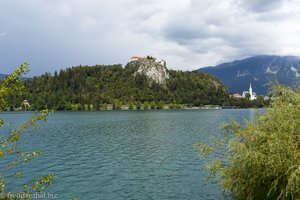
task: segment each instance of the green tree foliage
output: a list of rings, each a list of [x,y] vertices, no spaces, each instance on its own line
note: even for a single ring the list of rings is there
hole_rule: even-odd
[[[270,104],[271,99],[267,100],[264,100],[264,97],[260,96],[258,96],[257,99],[253,100],[250,100],[246,98],[235,98],[233,97],[226,99],[225,100],[222,104],[224,106],[235,106],[239,108],[257,108],[268,107]]]
[[[219,180],[224,190],[231,191],[239,199],[300,199],[300,97],[300,91],[296,92],[289,88],[276,85],[274,88],[273,96],[275,99],[264,113],[259,113],[253,122],[248,122],[244,127],[235,122],[225,125],[224,129],[226,134],[224,138],[213,146],[209,146],[205,144],[198,144],[197,146],[203,155],[212,152],[221,148],[222,152],[226,147],[225,156],[226,160],[215,160],[207,166],[213,176]]]
[[[167,104],[175,102],[178,104],[191,104],[195,105],[210,104],[221,104],[228,96],[227,91],[217,78],[207,74],[196,72],[185,72],[169,70],[170,76],[165,85],[158,84],[152,81],[145,75],[136,73],[136,67],[126,66],[124,69],[121,65],[101,66],[80,66],[66,69],[52,75],[48,73],[30,80],[27,80],[26,85],[29,90],[24,98],[28,99],[34,108],[38,109],[53,108],[59,110],[85,109],[87,105],[93,105],[92,109],[101,109],[101,105],[108,104],[113,105],[117,110],[122,105],[127,105],[134,104],[139,109],[144,103],[149,105],[148,102],[154,102],[159,108],[161,104]]]
[[[250,93],[246,93],[245,97],[246,99],[250,99],[251,97]]]
[[[14,184],[17,179],[22,177],[22,172],[17,172],[14,178],[5,176],[13,169],[18,169],[19,166],[31,161],[36,156],[40,155],[40,152],[26,152],[17,146],[18,142],[22,139],[22,135],[26,133],[27,129],[33,127],[38,121],[45,120],[50,111],[44,110],[38,114],[34,115],[30,120],[26,121],[19,126],[7,132],[3,129],[0,133],[0,159],[4,159],[8,161],[9,164],[5,166],[1,166],[0,175],[0,199],[21,199],[18,197],[25,197],[25,199],[29,199],[30,195],[35,192],[41,193],[44,188],[48,186],[53,182],[54,178],[53,174],[49,174],[45,176],[41,176],[36,179],[36,181],[21,188],[19,192],[13,193],[5,189],[10,185]],[[6,108],[7,104],[7,100],[11,99],[12,96],[21,96],[25,89],[24,82],[19,79],[20,76],[28,71],[28,63],[24,63],[13,73],[7,77],[1,82],[0,87],[0,108]],[[4,128],[5,122],[0,118],[0,128]]]

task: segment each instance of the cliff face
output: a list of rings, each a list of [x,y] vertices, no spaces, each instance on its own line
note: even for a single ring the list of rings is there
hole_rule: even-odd
[[[169,78],[169,74],[167,69],[163,64],[153,61],[155,60],[149,59],[142,59],[138,60],[132,61],[128,63],[128,66],[133,67],[136,69],[136,73],[144,74],[150,79],[154,81],[159,84],[165,84],[167,79]]]

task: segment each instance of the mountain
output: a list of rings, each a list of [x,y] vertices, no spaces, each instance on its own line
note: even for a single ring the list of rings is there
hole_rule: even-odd
[[[4,79],[7,75],[3,74],[0,74],[0,80]]]
[[[249,88],[249,84],[252,83],[252,87],[255,92],[260,95],[265,95],[268,91],[272,82],[277,81],[281,84],[293,86],[299,82],[300,72],[300,58],[293,56],[286,56],[262,55],[248,58],[231,62],[221,64],[214,67],[207,67],[198,69],[198,71],[208,73],[213,75],[221,79],[224,83],[228,89],[230,93],[241,93]]]
[[[168,70],[164,64],[147,58],[131,61],[124,68],[120,65],[114,65],[106,66],[102,65],[90,66],[79,66],[66,69],[52,75],[48,73],[31,79],[26,81],[26,85],[29,89],[26,95],[20,98],[18,101],[26,99],[30,102],[33,108],[41,109],[47,107],[59,110],[82,109],[86,109],[87,106],[94,109],[99,109],[104,105],[110,104],[117,105],[135,105],[152,103],[155,104],[190,104],[194,105],[209,104],[220,104],[224,102],[224,99],[228,99],[228,94],[226,89],[218,78],[205,73],[193,72],[185,72],[172,70]]]
[[[6,79],[5,78],[9,75],[4,74],[0,74],[0,80]],[[32,79],[30,77],[21,77],[19,78],[23,80]]]

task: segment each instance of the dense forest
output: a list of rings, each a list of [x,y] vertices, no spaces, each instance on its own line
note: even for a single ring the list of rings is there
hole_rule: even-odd
[[[252,107],[253,103],[246,99],[242,100],[229,99],[227,91],[221,82],[215,77],[208,74],[196,72],[187,72],[168,70],[170,78],[166,79],[166,83],[162,85],[150,80],[145,74],[136,73],[137,69],[128,65],[125,68],[120,65],[112,65],[108,66],[100,65],[94,66],[79,66],[65,69],[58,72],[55,71],[54,74],[46,73],[40,76],[25,80],[25,85],[28,89],[23,96],[14,95],[9,97],[10,107],[10,111],[20,107],[24,99],[29,100],[32,110],[48,108],[59,110],[88,110],[113,109],[120,109],[124,107],[128,109],[158,109],[166,106],[170,108],[179,108],[184,106],[217,105],[234,105],[244,107]],[[265,105],[261,102],[261,106]]]

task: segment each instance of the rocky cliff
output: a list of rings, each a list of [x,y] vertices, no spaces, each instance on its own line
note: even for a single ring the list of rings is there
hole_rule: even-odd
[[[145,58],[143,59],[135,60],[128,63],[127,66],[128,68],[128,66],[132,67],[136,69],[136,73],[144,74],[150,79],[154,81],[159,84],[165,84],[167,79],[169,78],[169,74],[167,69],[164,65],[160,63],[155,61],[156,60],[150,59]]]

